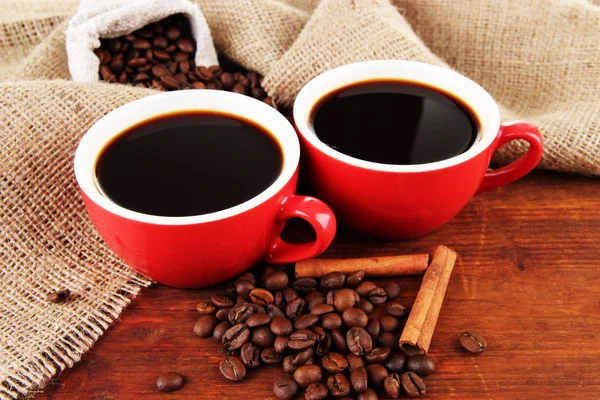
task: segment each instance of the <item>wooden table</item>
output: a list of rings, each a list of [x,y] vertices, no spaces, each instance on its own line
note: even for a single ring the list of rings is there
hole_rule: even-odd
[[[436,361],[437,372],[426,379],[428,399],[599,399],[600,392],[600,180],[543,173],[536,173],[516,183],[475,197],[453,221],[437,232],[415,240],[393,243],[371,240],[341,231],[326,256],[358,256],[429,252],[440,242],[459,252],[459,260],[450,282],[430,352]],[[223,380],[218,370],[219,346],[213,339],[200,339],[192,335],[192,327],[198,316],[194,305],[211,294],[209,290],[180,290],[156,285],[144,290],[80,363],[60,375],[38,397],[42,399],[129,399],[152,398],[219,399],[270,399],[273,379],[285,374],[276,366],[255,370],[240,384]],[[469,355],[458,346],[458,333],[475,329],[488,339],[489,349],[480,355]],[[154,383],[159,372],[179,371],[186,379],[185,386],[177,392],[167,395],[156,391]],[[420,280],[417,276],[398,280],[403,290],[402,295],[408,305],[414,300]]]

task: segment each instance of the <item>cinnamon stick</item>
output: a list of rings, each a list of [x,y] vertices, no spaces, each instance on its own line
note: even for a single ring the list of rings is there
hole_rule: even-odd
[[[454,251],[445,246],[439,245],[434,251],[431,263],[425,274],[420,288],[418,294],[400,338],[400,346],[403,351],[410,355],[421,354],[427,354],[441,308],[447,287],[457,256]]]
[[[416,254],[414,255],[388,256],[361,258],[337,259],[312,259],[296,263],[295,272],[296,277],[320,277],[328,273],[335,271],[345,273],[350,273],[362,270],[365,272],[365,276],[372,277],[394,276],[405,275],[421,275],[427,268],[429,258],[429,254]]]

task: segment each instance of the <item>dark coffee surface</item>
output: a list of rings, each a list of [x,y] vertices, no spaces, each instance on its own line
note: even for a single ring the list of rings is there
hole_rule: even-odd
[[[421,164],[439,161],[459,155],[469,149],[476,140],[478,132],[478,123],[469,108],[458,100],[435,89],[411,83],[398,81],[367,81],[342,88],[325,96],[316,104],[311,113],[314,129],[319,139],[333,149],[353,157],[378,163],[404,165]]]
[[[283,156],[279,145],[271,135],[260,127],[245,120],[215,113],[185,112],[162,116],[144,122],[124,132],[104,149],[97,162],[96,171],[97,180],[102,190],[112,201],[128,209],[147,214],[163,216],[187,216],[205,214],[229,208],[251,199],[269,187],[278,177],[282,169]]]

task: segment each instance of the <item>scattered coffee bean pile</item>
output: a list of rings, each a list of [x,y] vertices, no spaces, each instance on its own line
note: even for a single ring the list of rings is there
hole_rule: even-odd
[[[399,337],[409,310],[396,300],[400,290],[397,284],[388,281],[381,286],[365,280],[363,270],[347,275],[337,272],[329,273],[320,279],[304,278],[291,279],[283,266],[266,266],[259,278],[252,272],[243,273],[223,293],[213,295],[210,300],[199,303],[196,309],[203,315],[195,324],[193,332],[203,338],[213,337],[223,344],[222,352],[227,356],[219,365],[223,377],[233,381],[243,380],[251,369],[266,364],[281,364],[283,369],[291,378],[274,382],[273,391],[277,399],[291,399],[303,388],[305,399],[322,399],[329,396],[338,398],[351,396],[365,400],[378,398],[377,391],[395,399],[404,393],[414,398],[425,395],[426,386],[422,379],[434,371],[434,363],[429,356],[408,356],[399,350]]]
[[[262,77],[253,71],[244,71],[238,67],[234,67],[229,71],[224,71],[218,66],[196,66],[194,60],[196,44],[191,32],[188,19],[180,13],[146,26],[130,34],[118,38],[101,40],[101,45],[95,52],[100,61],[99,75],[102,80],[112,83],[130,84],[138,87],[151,88],[159,90],[208,89],[226,90],[254,97],[274,107],[274,103],[261,87]]]

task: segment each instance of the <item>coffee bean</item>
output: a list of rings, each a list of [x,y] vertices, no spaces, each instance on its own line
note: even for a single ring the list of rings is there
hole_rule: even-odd
[[[297,368],[293,374],[293,378],[299,386],[305,388],[312,383],[317,383],[321,381],[322,377],[322,372],[321,368],[317,365],[304,365]]]
[[[296,319],[294,323],[294,327],[296,330],[307,329],[312,327],[318,323],[319,321],[319,316],[311,314],[305,314]]]
[[[335,297],[336,297],[339,291],[339,290],[335,289],[337,290],[329,290],[331,291],[327,292],[326,299],[326,304],[334,305],[335,301]]]
[[[272,332],[277,335],[281,335],[286,336],[292,333],[293,329],[292,323],[288,319],[281,317],[277,317],[272,319],[270,326]]]
[[[163,62],[171,60],[171,56],[165,51],[161,50],[154,50],[153,53],[154,57],[158,60]]]
[[[217,318],[213,315],[203,315],[195,324],[193,330],[194,334],[202,338],[206,338],[211,336],[218,322]]]
[[[378,338],[381,332],[381,324],[379,318],[376,316],[371,316],[373,317],[369,318],[368,323],[366,329],[369,334],[375,339]]]
[[[330,394],[334,397],[340,397],[347,396],[350,392],[350,383],[347,377],[341,374],[336,374],[329,377],[327,381],[327,387]]]
[[[230,310],[230,307],[226,307],[228,308],[223,308],[218,310],[215,315],[219,321],[220,320],[223,321],[228,320],[228,314]]]
[[[112,58],[109,64],[110,70],[114,73],[118,73],[122,71],[124,66],[124,62],[121,53],[121,57],[115,57],[117,56],[112,57]],[[101,65],[100,69],[101,75],[102,73],[102,67]],[[104,76],[103,74],[103,79],[105,79]]]
[[[112,83],[116,81],[116,78],[109,67],[105,65],[100,65],[99,71],[101,76],[103,80],[107,82]]]
[[[328,394],[328,390],[326,386],[320,383],[312,383],[306,388],[304,398],[306,400],[321,400],[326,398]]]
[[[254,314],[268,314],[263,306],[254,303],[250,303],[250,305],[254,310]],[[270,315],[269,316],[272,318]]]
[[[428,356],[424,355],[415,355],[409,357],[406,364],[408,371],[414,372],[421,377],[427,376],[434,372],[435,368],[435,365],[432,358]]]
[[[123,71],[120,74],[119,72],[118,81],[118,82],[123,84],[127,83],[128,79],[127,73]]]
[[[360,367],[364,367],[365,365],[364,359],[360,356],[358,356],[352,353],[349,353],[345,355],[348,362],[348,372],[352,373],[351,372]]]
[[[202,79],[206,81],[213,79],[213,72],[207,68],[203,66],[199,66],[201,67],[197,67],[195,71],[198,76]],[[267,277],[263,275],[262,283],[264,287],[264,278]]]
[[[310,311],[310,313],[316,315],[320,316],[325,314],[334,312],[335,310],[334,306],[330,304],[317,304],[317,305],[313,307]]]
[[[130,43],[127,41],[123,40],[121,43],[121,48],[120,50],[122,54],[127,52],[128,51],[130,47]]]
[[[179,49],[180,50],[185,53],[193,53],[194,51],[194,44],[189,39],[183,38],[181,38],[177,40],[176,44]]]
[[[117,38],[113,39],[110,39],[105,42],[107,48],[109,52],[114,54],[119,52],[121,48],[121,41]]]
[[[223,72],[219,78],[222,84],[225,89],[230,90],[233,86],[234,84],[234,80],[232,74],[228,72]]]
[[[248,327],[251,328],[257,327],[265,325],[270,324],[271,320],[271,318],[266,314],[256,314],[251,316],[245,321],[245,322]]]
[[[250,341],[258,346],[263,347],[263,348],[273,346],[275,338],[275,336],[269,327],[265,326],[261,326],[256,328],[252,329]]]
[[[348,275],[348,276],[346,280],[347,286],[350,288],[354,288],[358,286],[363,280],[365,275],[364,271],[360,270]]]
[[[462,346],[468,351],[472,353],[481,353],[487,348],[487,344],[486,340],[483,336],[476,332],[468,331],[461,334],[459,339]]]
[[[342,318],[345,325],[350,328],[357,326],[362,328],[366,327],[368,322],[368,318],[365,312],[359,308],[348,308],[343,311]]]
[[[177,46],[174,44],[170,44],[172,45],[167,46],[164,51],[168,54],[171,55],[175,54],[177,51]]]
[[[249,342],[246,342],[241,348],[240,357],[245,366],[252,367],[256,367],[260,366],[260,350],[257,346]]]
[[[403,317],[407,315],[408,315],[408,308],[403,306],[401,303],[394,301],[386,303],[386,308],[389,314],[396,317]]]
[[[135,49],[140,50],[144,49],[149,49],[151,48],[151,44],[148,40],[144,39],[137,39],[132,42],[132,47]]]
[[[132,68],[135,69],[137,69],[141,67],[146,65],[148,61],[144,58],[140,58],[142,57],[138,58],[134,58],[128,61],[127,60],[127,65]]]
[[[264,97],[265,93],[265,92],[262,88],[258,87],[256,87],[251,89],[251,96],[256,99],[261,99]]]
[[[345,335],[344,335],[337,329],[335,329],[331,331],[331,336],[332,342],[334,346],[340,353],[345,354],[349,352],[348,346],[347,344]]]
[[[318,285],[316,280],[312,278],[297,278],[293,283],[292,287],[297,291],[300,292],[304,293],[309,292],[316,290]]]
[[[384,379],[383,386],[386,394],[392,398],[399,398],[401,393],[401,380],[399,375],[395,373],[391,373],[389,376]]]
[[[96,49],[94,52],[98,58],[100,64],[107,64],[109,63],[111,58],[111,54],[108,52],[100,49]]]
[[[156,387],[159,391],[164,392],[172,392],[177,390],[181,388],[183,384],[183,377],[179,374],[175,372],[170,372],[165,374],[158,376],[156,380]]]
[[[322,277],[320,282],[320,286],[321,290],[326,291],[338,289],[341,289],[344,285],[346,277],[343,273],[339,272],[330,272]]]
[[[245,377],[246,373],[246,369],[244,363],[237,357],[230,356],[221,361],[219,367],[221,372],[224,377],[229,380],[234,381],[240,381]]]
[[[401,375],[401,383],[404,390],[408,396],[413,397],[420,397],[424,396],[426,392],[426,388],[425,384],[421,378],[413,372],[407,372]]]
[[[250,71],[247,73],[247,77],[249,81],[249,87],[251,88],[255,88],[259,85],[258,80],[258,74],[254,71]]]
[[[369,292],[377,287],[374,282],[368,281],[364,281],[358,285],[355,290],[359,295],[361,297],[368,297]]]
[[[381,347],[387,347],[393,349],[398,349],[399,347],[399,337],[390,332],[382,332],[378,338],[378,341]]]
[[[274,298],[272,294],[268,290],[259,288],[254,288],[249,294],[251,301],[262,306],[266,306],[270,304],[274,303]]]
[[[181,31],[178,27],[174,26],[170,26],[165,30],[165,35],[170,41],[174,41],[178,39],[181,35]]]
[[[321,361],[321,364],[324,369],[330,373],[334,374],[343,372],[348,366],[348,362],[344,356],[339,353],[331,352],[324,355]]]
[[[70,290],[68,289],[63,289],[63,290],[52,292],[47,294],[46,297],[47,301],[51,303],[58,304],[63,303],[69,298],[70,294]]]
[[[163,49],[167,47],[168,46],[168,42],[166,38],[164,36],[160,35],[155,37],[152,39],[152,45],[154,49]]]
[[[211,301],[216,307],[221,308],[232,307],[234,304],[233,300],[228,297],[218,294],[216,294],[211,296]]]
[[[383,288],[378,288],[373,289],[368,293],[369,299],[373,304],[378,305],[385,303],[387,300],[387,294]]]
[[[388,281],[384,283],[381,286],[385,291],[388,297],[388,299],[392,299],[396,297],[400,294],[400,288],[397,283],[396,283],[392,281]]]
[[[305,312],[306,308],[306,302],[302,298],[298,297],[289,302],[286,307],[285,313],[287,317],[291,320],[295,320],[301,316]]]
[[[377,347],[379,348],[375,348],[365,355],[365,358],[367,362],[371,364],[376,364],[374,363],[380,364],[382,363],[390,356],[391,350],[390,348],[385,348]]]
[[[331,336],[329,333],[325,333],[322,340],[318,340],[318,344],[316,349],[317,355],[321,356],[326,354],[330,351],[332,341]],[[318,327],[313,327],[313,330],[320,327],[316,326]]]
[[[373,312],[374,308],[373,304],[369,301],[363,298],[361,298],[358,303],[358,308],[362,309],[365,313],[369,314]]]
[[[235,286],[236,294],[247,300],[249,300],[249,294],[251,290],[255,289],[255,285],[251,282],[247,280],[241,280],[237,282],[236,282]],[[154,74],[154,70],[153,68],[153,72]],[[202,85],[204,86],[203,82]],[[155,68],[157,67],[156,65]]]
[[[214,328],[213,333],[213,338],[214,338],[220,342],[221,341],[223,336],[228,329],[232,327],[231,323],[228,321],[224,321],[222,322],[221,322]]]
[[[312,347],[316,342],[316,336],[313,331],[307,330],[300,330],[292,333],[289,337],[288,347],[293,350],[303,350],[307,348]]]
[[[288,356],[284,357],[282,364],[282,368],[286,374],[292,374],[297,370],[298,366],[293,365],[292,362],[294,358],[293,354]]]
[[[206,89],[206,85],[204,83],[200,82],[194,82],[192,85],[193,88],[196,89]]]
[[[275,339],[274,344],[274,350],[280,353],[283,353],[288,350],[289,346],[288,345],[289,340],[290,339],[285,336],[277,336]]]
[[[211,303],[207,301],[202,301],[197,304],[196,308],[198,312],[202,315],[207,315],[214,314],[216,311],[216,307]]]
[[[365,367],[358,367],[353,370],[350,374],[350,381],[355,391],[359,393],[363,393],[366,392],[368,385],[368,380],[367,371]]]
[[[236,278],[235,283],[237,283],[242,280],[245,280],[251,282],[256,287],[257,281],[256,275],[250,272],[244,272]]]
[[[306,364],[308,360],[312,358],[313,354],[313,348],[309,348],[305,350],[300,352],[301,353],[296,354],[292,360],[292,364],[298,366],[300,366]]]
[[[337,311],[341,313],[346,309],[354,307],[358,303],[359,297],[357,294],[357,292],[351,289],[341,289],[337,294],[334,299],[334,305]]]
[[[287,287],[283,289],[282,292],[285,302],[289,302],[293,300],[294,299],[299,297],[298,293],[292,288],[291,287]]]
[[[383,332],[392,332],[396,331],[399,327],[399,323],[398,319],[392,316],[381,316],[379,319],[381,326],[382,333]]]
[[[254,310],[249,303],[238,303],[231,308],[228,314],[228,318],[230,322],[234,325],[245,322],[254,314]]]
[[[356,355],[364,355],[372,350],[372,339],[370,335],[363,329],[359,327],[353,327],[347,332],[346,336],[346,340],[349,348],[352,353]]]
[[[383,388],[385,378],[389,375],[388,370],[383,366],[379,364],[372,364],[367,367],[367,374],[369,378],[370,385],[378,389]]]
[[[241,348],[243,344],[247,342],[250,338],[251,333],[249,328],[243,324],[237,324],[228,329],[225,333],[222,338],[222,342],[224,346],[225,350],[230,351],[235,350]]]
[[[406,371],[407,363],[407,355],[402,352],[394,352],[387,359],[384,364],[387,369],[391,372],[401,374]]]
[[[374,390],[369,388],[366,392],[362,393],[359,393],[356,398],[358,400],[378,400],[378,398],[377,394]]]
[[[238,83],[234,85],[231,91],[235,93],[246,95],[246,90],[244,86],[241,84]]]
[[[285,314],[284,313],[279,307],[274,304],[271,304],[267,306],[267,314],[272,318],[285,318]]]
[[[322,327],[327,330],[332,330],[340,328],[342,324],[342,319],[339,314],[335,313],[327,313],[329,314],[325,314],[320,317]]]
[[[133,34],[128,34],[124,36],[123,35],[123,39],[127,40],[125,41],[131,42],[137,39],[136,38]]]
[[[321,342],[322,341],[325,339],[327,334],[323,328],[317,325],[314,326],[309,329],[315,333],[317,342]]]
[[[285,356],[281,353],[276,352],[274,348],[273,347],[269,347],[264,349],[263,349],[261,353],[261,360],[262,360],[264,364],[274,364],[278,363],[282,361],[284,357]]]
[[[290,400],[294,398],[298,390],[298,385],[293,380],[287,379],[279,380],[274,382],[273,387],[273,392],[277,399],[282,400]]]
[[[190,64],[188,60],[183,60],[179,62],[179,70],[184,74],[188,74],[188,73],[190,70]]]
[[[132,33],[137,37],[140,38],[148,39],[153,37],[153,32],[150,31],[150,27],[148,26],[146,26]]]
[[[326,300],[325,294],[322,293],[318,291],[312,291],[307,293],[304,297],[305,300],[307,304],[309,310],[313,310],[312,309],[320,304],[325,304],[325,300]]]
[[[267,277],[265,281],[265,287],[269,290],[273,291],[282,290],[288,286],[289,282],[287,274],[284,272],[275,272]]]

